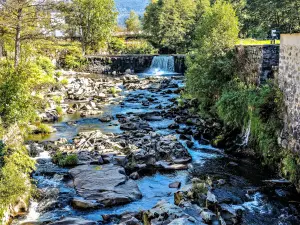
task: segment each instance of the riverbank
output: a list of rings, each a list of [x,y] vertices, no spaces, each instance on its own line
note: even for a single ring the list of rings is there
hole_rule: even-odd
[[[34,153],[38,168],[33,175],[40,193],[38,198],[32,201],[31,208],[27,217],[16,219],[13,224],[43,223],[48,224],[164,224],[210,224],[216,222],[224,224],[272,224],[276,223],[297,224],[299,220],[297,196],[289,184],[280,184],[266,180],[280,179],[276,175],[262,169],[258,163],[246,160],[244,161],[226,154],[222,150],[211,147],[204,133],[218,125],[204,121],[188,109],[194,102],[182,102],[177,98],[184,85],[182,76],[158,76],[146,77],[142,74],[138,75],[128,75],[114,78],[105,76],[76,74],[72,77],[66,77],[69,81],[61,91],[63,98],[59,104],[66,114],[60,120],[52,124],[57,132],[45,137],[31,137],[40,142],[29,142],[30,153]],[[53,163],[53,157],[75,156],[76,160],[68,167],[61,167]]]

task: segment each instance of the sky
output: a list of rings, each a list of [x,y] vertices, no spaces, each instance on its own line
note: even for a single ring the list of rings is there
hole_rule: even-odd
[[[120,25],[124,25],[124,21],[128,18],[130,11],[133,10],[137,13],[142,16],[146,7],[150,0],[115,0],[116,6],[119,13],[118,22]]]

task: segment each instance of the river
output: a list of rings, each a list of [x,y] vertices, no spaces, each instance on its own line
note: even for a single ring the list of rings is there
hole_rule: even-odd
[[[164,116],[166,110],[177,107],[176,100],[178,96],[177,89],[184,86],[183,76],[173,74],[163,75],[170,82],[158,89],[145,88],[132,90],[127,90],[122,83],[118,83],[121,93],[102,108],[103,114],[111,115],[113,119],[107,123],[99,121],[99,115],[88,116],[82,119],[78,114],[66,115],[58,122],[51,125],[58,131],[44,138],[35,137],[39,142],[54,141],[60,138],[71,140],[81,131],[99,130],[105,134],[111,133],[118,135],[123,133],[117,115],[122,114],[126,115],[150,113],[156,112],[164,118],[156,120],[149,120],[148,124],[152,130],[162,136],[174,135],[192,157],[187,169],[183,170],[169,171],[156,170],[149,173],[141,173],[140,178],[136,182],[142,194],[142,198],[127,204],[119,206],[89,210],[79,210],[72,207],[70,202],[73,197],[78,195],[74,186],[70,185],[72,179],[69,174],[69,168],[60,168],[52,163],[49,152],[43,150],[35,159],[44,164],[38,164],[37,172],[32,175],[38,188],[44,191],[46,197],[32,200],[28,215],[13,220],[13,224],[30,224],[49,223],[65,217],[79,217],[99,223],[103,223],[103,215],[109,215],[121,214],[125,212],[137,212],[143,210],[148,210],[155,206],[159,201],[164,200],[172,204],[174,203],[174,193],[179,190],[173,188],[169,188],[169,184],[175,182],[181,182],[181,186],[189,185],[194,177],[212,176],[216,179],[225,180],[226,184],[215,190],[219,197],[234,208],[242,208],[243,216],[239,224],[299,224],[298,205],[299,197],[285,187],[270,185],[263,181],[278,178],[275,174],[262,168],[259,163],[249,160],[242,160],[233,156],[226,155],[223,151],[206,144],[190,135],[193,145],[188,147],[187,142],[182,139],[178,130],[170,129],[170,125],[175,122],[175,118]],[[179,130],[185,129],[190,125],[178,122]],[[51,169],[48,173],[40,173],[45,164]],[[147,79],[145,74],[138,74],[139,79]],[[154,100],[149,104],[144,104],[147,99]],[[191,126],[191,131],[197,128]]]

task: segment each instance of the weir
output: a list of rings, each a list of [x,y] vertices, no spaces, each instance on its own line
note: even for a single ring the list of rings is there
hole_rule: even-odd
[[[175,72],[175,65],[174,56],[155,56],[152,61],[150,69],[153,70],[158,70],[166,72]]]

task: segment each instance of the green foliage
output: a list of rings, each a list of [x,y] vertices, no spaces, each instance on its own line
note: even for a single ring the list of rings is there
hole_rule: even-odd
[[[124,50],[126,47],[125,40],[121,38],[113,37],[110,42],[109,45],[109,50],[114,53],[117,54],[122,54]]]
[[[151,35],[149,40],[153,43],[155,47],[159,47],[160,49],[164,49],[169,52],[185,52],[190,46],[190,40],[192,35],[196,17],[196,9],[197,5],[196,1],[192,0],[156,0],[158,1],[153,1],[147,6],[144,18],[144,28],[145,32]]]
[[[53,96],[52,99],[56,104],[60,104],[63,99],[63,97],[61,96]]]
[[[68,79],[65,78],[63,79],[59,82],[63,85],[68,85],[69,83]]]
[[[5,141],[5,147],[3,144],[1,148],[0,161],[1,162],[0,169],[0,220],[8,208],[10,204],[14,204],[21,196],[28,196],[31,189],[30,179],[29,175],[34,168],[34,162],[28,155],[27,149],[22,145],[22,139],[20,139],[20,135],[19,130],[14,128],[7,129],[7,134],[3,138]]]
[[[291,181],[299,184],[300,174],[300,161],[299,157],[291,153],[287,153],[289,154],[285,155],[282,161],[282,171],[283,175],[289,179]]]
[[[234,57],[231,51],[235,44],[238,38],[238,21],[233,8],[229,3],[225,3],[222,1],[217,1],[211,8],[207,9],[203,16],[202,20],[199,24],[196,30],[196,38],[193,44],[195,49],[189,54],[187,61],[188,65],[186,87],[187,92],[200,101],[200,111],[203,115],[216,113],[214,106],[221,94],[223,89],[230,80],[232,80],[234,72],[233,59]]]
[[[56,109],[56,110],[59,116],[60,114],[60,116],[63,115],[63,110],[61,106],[57,106]]]
[[[139,33],[137,32],[141,31],[142,25],[141,26],[141,21],[139,17],[135,12],[135,11],[132,10],[130,13],[129,17],[125,22],[127,30],[127,31],[132,32]]]
[[[80,39],[82,46],[83,53],[97,51],[99,47],[105,43],[110,39],[113,29],[116,24],[116,18],[117,14],[113,0],[75,0],[65,7],[65,11],[67,18],[67,22],[69,26],[69,32],[73,38],[75,34],[80,34]]]
[[[55,67],[53,63],[51,62],[50,58],[43,56],[38,56],[38,58],[36,60],[37,67],[38,65],[42,70],[46,72],[46,74],[51,75],[51,76],[54,75],[54,71]]]
[[[243,83],[235,82],[234,80],[233,84],[229,85],[226,89],[222,94],[220,98],[216,104],[218,116],[224,121],[229,124],[235,127],[245,127],[248,122],[250,118],[249,111],[249,97],[252,93],[252,89],[248,89]]]
[[[37,130],[35,130],[35,133],[42,134],[48,134],[52,132],[53,131],[52,127],[46,124],[42,123],[41,123],[37,125]]]
[[[125,42],[125,40],[121,38],[113,38],[110,43],[109,46],[109,51],[114,54],[155,54],[159,51],[153,47],[148,41],[142,39],[136,40],[132,40]]]
[[[266,165],[273,166],[278,165],[281,153],[281,149],[278,144],[277,139],[279,133],[282,128],[281,109],[282,111],[282,97],[279,88],[271,83],[265,85],[259,88],[248,87],[238,82],[235,87],[231,86],[226,92],[225,90],[217,103],[217,109],[219,117],[226,123],[241,129],[244,128],[251,122],[251,128],[250,145],[259,152],[259,155],[262,156],[263,160]]]
[[[65,167],[69,167],[74,166],[78,164],[78,158],[76,154],[70,154],[68,155],[61,152],[57,152],[52,158],[52,161],[60,166]]]
[[[271,29],[278,29],[282,33],[290,33],[300,31],[300,20],[299,16],[300,12],[300,5],[299,1],[291,0],[251,0],[253,1],[248,1],[242,12],[242,15],[244,18],[242,30],[242,34],[248,37],[265,38],[269,36]]]

